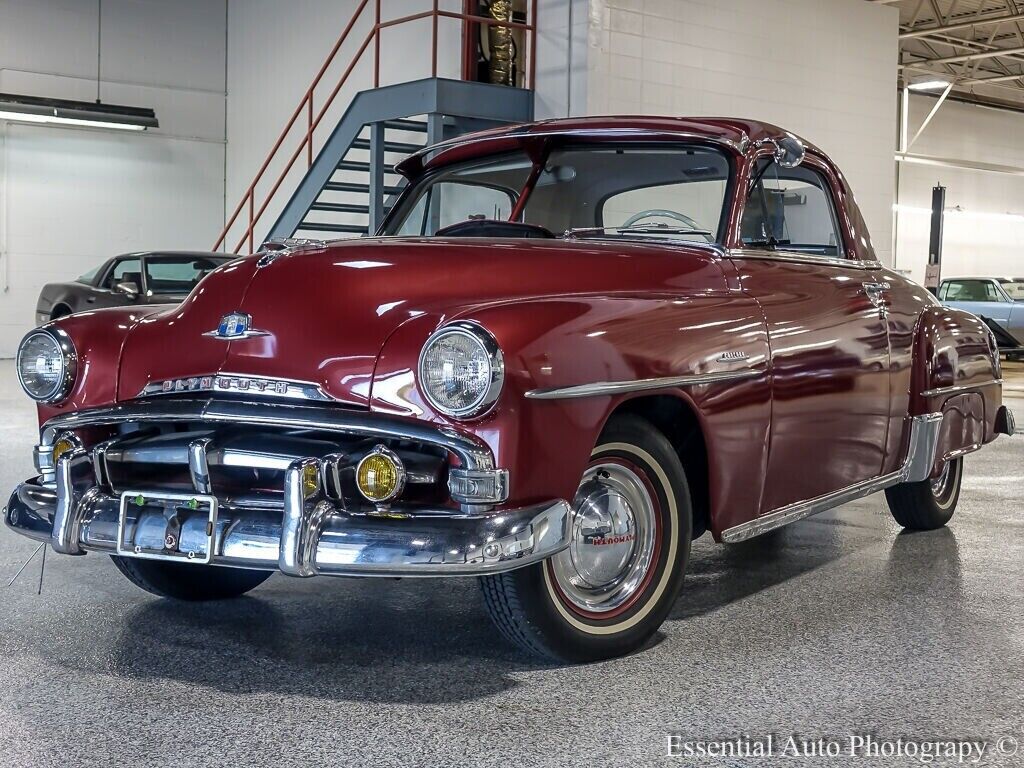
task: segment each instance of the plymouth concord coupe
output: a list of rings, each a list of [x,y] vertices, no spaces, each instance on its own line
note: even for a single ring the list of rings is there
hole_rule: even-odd
[[[335,242],[283,241],[212,271],[180,306],[113,308],[65,317],[27,334],[16,363],[24,390],[39,403],[38,473],[15,489],[5,512],[6,525],[65,554],[108,553],[125,577],[156,595],[188,600],[234,597],[254,588],[277,570],[291,576],[480,577],[485,605],[501,632],[530,652],[569,662],[606,658],[639,649],[656,631],[680,594],[692,539],[705,534],[730,545],[883,489],[897,523],[915,530],[946,525],[958,503],[966,454],[1013,430],[1013,416],[1001,402],[1000,365],[992,333],[975,315],[941,306],[927,291],[879,263],[847,181],[825,154],[777,127],[747,120],[639,118],[574,119],[498,129],[452,140],[412,155],[398,166],[409,181],[375,238]]]
[[[203,277],[214,269],[230,260],[230,256],[213,252],[180,252],[139,252],[123,254],[110,259],[74,281],[45,284],[41,292],[36,306],[36,323],[40,325],[76,312],[106,307],[125,306],[136,304],[159,304],[178,303],[186,297]]]

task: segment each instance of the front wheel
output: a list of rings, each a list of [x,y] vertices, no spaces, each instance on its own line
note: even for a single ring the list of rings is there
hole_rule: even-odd
[[[253,570],[142,559],[112,555],[111,558],[118,570],[138,587],[157,596],[187,601],[199,601],[228,599],[237,597],[257,587],[272,575],[272,571]]]
[[[918,482],[901,484],[885,490],[888,505],[893,516],[902,527],[914,530],[933,530],[946,525],[953,516],[958,501],[963,475],[963,457],[946,461],[938,476]]]
[[[661,626],[680,592],[689,552],[692,529],[691,503],[685,473],[672,445],[652,424],[638,417],[616,417],[604,430],[575,495],[570,547],[544,563],[481,579],[485,603],[493,621],[507,638],[531,653],[562,662],[590,662],[626,654],[642,647]]]

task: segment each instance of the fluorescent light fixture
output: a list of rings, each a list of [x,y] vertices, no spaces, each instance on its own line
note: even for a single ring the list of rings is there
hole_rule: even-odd
[[[78,101],[44,98],[0,93],[0,119],[19,122],[68,125],[97,128],[141,131],[160,126],[152,109]]]
[[[907,84],[907,88],[914,91],[927,91],[944,90],[950,85],[950,81],[939,77],[923,77],[916,78]]]

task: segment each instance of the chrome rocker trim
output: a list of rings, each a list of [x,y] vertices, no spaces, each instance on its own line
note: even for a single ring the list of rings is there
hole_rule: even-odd
[[[302,469],[306,459],[293,463],[286,473],[283,504],[258,507],[219,503],[211,556],[207,549],[210,538],[205,514],[187,518],[180,529],[178,551],[196,553],[198,562],[208,558],[212,564],[283,572],[295,576],[331,575],[401,577],[473,576],[505,572],[537,563],[569,546],[571,509],[562,499],[473,517],[454,515],[450,509],[422,510],[401,519],[349,513],[321,494],[305,499],[302,492]],[[95,486],[90,457],[85,451],[72,451],[58,459],[56,490],[29,480],[16,488],[4,512],[4,522],[18,533],[51,544],[56,552],[78,555],[90,551],[117,554],[121,499]],[[161,513],[151,511],[124,523],[125,545],[152,551],[162,548],[166,521]]]
[[[524,395],[530,399],[569,399],[677,387],[697,386],[756,377],[762,375],[763,371],[748,369],[742,370],[718,372],[670,377],[651,378],[625,381],[601,382],[563,387],[531,390]]]
[[[722,541],[726,543],[738,543],[799,520],[809,517],[898,484],[926,480],[930,475],[935,461],[942,418],[942,413],[933,413],[911,418],[911,428],[908,452],[902,467],[894,472],[854,484],[845,488],[808,500],[788,505],[726,530],[722,534]]]

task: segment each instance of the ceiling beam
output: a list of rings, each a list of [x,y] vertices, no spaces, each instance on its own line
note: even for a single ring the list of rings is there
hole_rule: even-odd
[[[1024,13],[1014,13],[1014,14],[994,16],[926,28],[916,28],[899,33],[899,39],[902,40],[934,35],[977,26],[1024,20]]]
[[[965,79],[959,82],[958,85],[967,86],[980,85],[1024,79],[1024,73],[1009,73],[1005,75],[977,78]]]
[[[986,59],[1002,56],[1015,56],[1020,54],[1024,54],[1024,47],[1017,47],[977,52],[952,56],[928,59],[922,59],[913,63],[934,65],[945,64]]]

